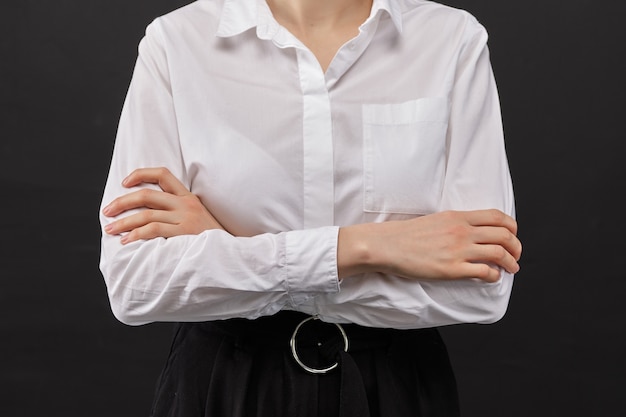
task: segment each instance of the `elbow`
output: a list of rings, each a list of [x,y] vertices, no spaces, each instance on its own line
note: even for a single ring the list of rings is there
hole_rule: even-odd
[[[506,301],[502,300],[498,300],[494,302],[491,308],[485,310],[481,312],[480,317],[475,323],[482,324],[494,324],[498,322],[503,319],[507,311],[508,307],[508,298]]]
[[[498,322],[504,318],[508,309],[512,286],[512,274],[504,273],[499,282],[492,284],[486,284],[486,287],[482,289],[483,294],[482,301],[479,306],[475,307],[477,311],[477,320],[474,321],[479,324],[493,324]]]
[[[113,316],[120,322],[125,325],[130,326],[136,326],[138,325],[134,319],[132,315],[128,314],[127,311],[122,308],[116,307],[111,303],[111,308]]]
[[[447,303],[441,303],[442,312],[446,317],[449,324],[493,324],[498,322],[503,319],[506,314],[508,309],[512,286],[512,275],[504,273],[499,281],[492,283],[487,283],[476,279],[471,281],[461,282],[456,283],[459,291],[451,302]]]
[[[111,309],[113,316],[120,322],[125,325],[130,326],[138,326],[150,323],[153,320],[148,320],[145,315],[137,314],[137,312],[129,308],[124,304],[119,302],[115,302],[111,299],[110,301]]]
[[[138,326],[155,321],[151,318],[153,314],[152,312],[150,298],[146,292],[133,289],[133,275],[128,273],[125,264],[118,262],[115,263],[107,262],[103,252],[100,267],[106,286],[111,311],[114,317],[120,322],[129,326]]]
[[[443,316],[440,321],[445,324],[493,324],[498,322],[505,316],[507,309],[507,303],[504,299],[489,297],[491,298],[483,298],[481,303],[467,302],[459,303],[455,303],[442,310]]]
[[[498,322],[505,316],[508,306],[506,299],[490,297],[488,298],[482,298],[481,302],[474,302],[475,300],[471,302],[458,302],[448,306],[440,311],[443,315],[439,321],[445,324],[493,324]]]
[[[428,323],[434,323],[438,325],[471,324],[493,324],[503,319],[508,309],[513,280],[513,275],[504,272],[497,282],[489,283],[476,279],[455,281],[443,283],[446,288],[443,297],[441,291],[438,287],[441,283],[423,283],[432,301],[427,309],[420,312],[422,319],[426,319]]]
[[[118,284],[108,288],[108,294],[111,311],[114,317],[120,322],[129,326],[138,326],[150,323],[154,321],[151,317],[151,309],[146,307],[150,304],[139,300],[135,300],[133,296],[133,290]]]

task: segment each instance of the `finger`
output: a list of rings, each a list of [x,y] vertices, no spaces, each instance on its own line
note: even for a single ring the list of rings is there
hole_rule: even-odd
[[[514,256],[506,250],[503,246],[497,245],[474,245],[469,254],[467,261],[471,262],[490,263],[498,266],[510,273],[517,273],[520,268],[518,263]]]
[[[176,225],[165,223],[161,223],[153,222],[132,230],[121,238],[120,242],[125,245],[132,242],[140,240],[148,240],[161,237],[164,238],[168,238],[181,235],[180,230]]]
[[[495,265],[486,263],[478,262],[471,262],[463,265],[463,270],[458,274],[465,279],[470,279],[472,278],[479,279],[486,282],[492,283],[496,282],[500,279],[501,275],[501,270]]]
[[[123,180],[122,184],[128,188],[144,183],[158,184],[163,191],[180,196],[190,194],[190,192],[187,187],[174,176],[167,168],[160,167],[158,168],[141,168],[134,171]]]
[[[502,227],[482,226],[484,227],[476,227],[472,233],[472,238],[476,244],[493,244],[502,246],[508,252],[512,255],[514,259],[519,260],[521,256],[522,249],[522,245],[519,239],[509,229]]]
[[[488,209],[486,210],[479,210],[466,212],[466,220],[473,226],[487,226],[504,227],[514,234],[517,234],[518,227],[515,219],[499,210],[495,209]]]
[[[107,234],[114,235],[120,234],[125,232],[129,232],[135,229],[142,227],[151,223],[159,223],[176,224],[175,220],[171,213],[172,212],[161,210],[145,210],[140,212],[115,221],[105,226],[104,230]]]
[[[174,196],[165,192],[148,189],[143,189],[118,197],[103,209],[103,214],[109,217],[113,217],[131,209],[145,208],[161,210],[172,210],[175,206]]]

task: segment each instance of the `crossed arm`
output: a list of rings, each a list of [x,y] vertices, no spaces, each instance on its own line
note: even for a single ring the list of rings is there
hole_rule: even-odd
[[[513,218],[496,209],[469,211],[445,211],[408,220],[360,224],[340,228],[337,253],[339,278],[345,278],[367,272],[379,272],[393,274],[410,279],[431,280],[454,280],[477,278],[487,282],[496,282],[500,276],[499,267],[512,274],[518,272],[522,246],[517,236],[517,223]],[[158,184],[162,191],[145,189],[130,192],[110,202],[102,211],[105,216],[114,217],[133,209],[144,208],[141,211],[108,224],[104,229],[107,234],[120,236],[122,244],[161,237],[167,238],[187,234],[198,234],[206,230],[225,229],[207,209],[199,198],[191,192],[165,168],[144,168],[136,170],[123,180],[123,186],[130,189],[143,183]]]

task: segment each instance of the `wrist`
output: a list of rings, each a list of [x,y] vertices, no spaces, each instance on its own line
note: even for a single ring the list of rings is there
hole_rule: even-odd
[[[340,279],[364,273],[376,271],[375,251],[373,248],[374,238],[372,240],[374,224],[360,224],[351,226],[341,227],[339,230],[337,255],[338,273]]]

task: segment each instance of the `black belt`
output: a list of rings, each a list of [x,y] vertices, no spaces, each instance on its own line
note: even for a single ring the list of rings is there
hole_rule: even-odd
[[[307,372],[317,374],[327,373],[337,368],[342,361],[341,356],[357,351],[389,346],[394,342],[406,337],[416,337],[416,332],[423,333],[429,333],[435,331],[431,329],[412,330],[408,331],[386,328],[378,328],[366,327],[354,324],[336,324],[323,322],[315,316],[293,311],[282,311],[272,316],[262,317],[254,320],[240,319],[232,319],[221,321],[214,321],[207,324],[236,339],[240,344],[269,346],[284,349],[290,349],[295,361]],[[310,363],[312,350],[316,350],[319,357],[314,363]]]

